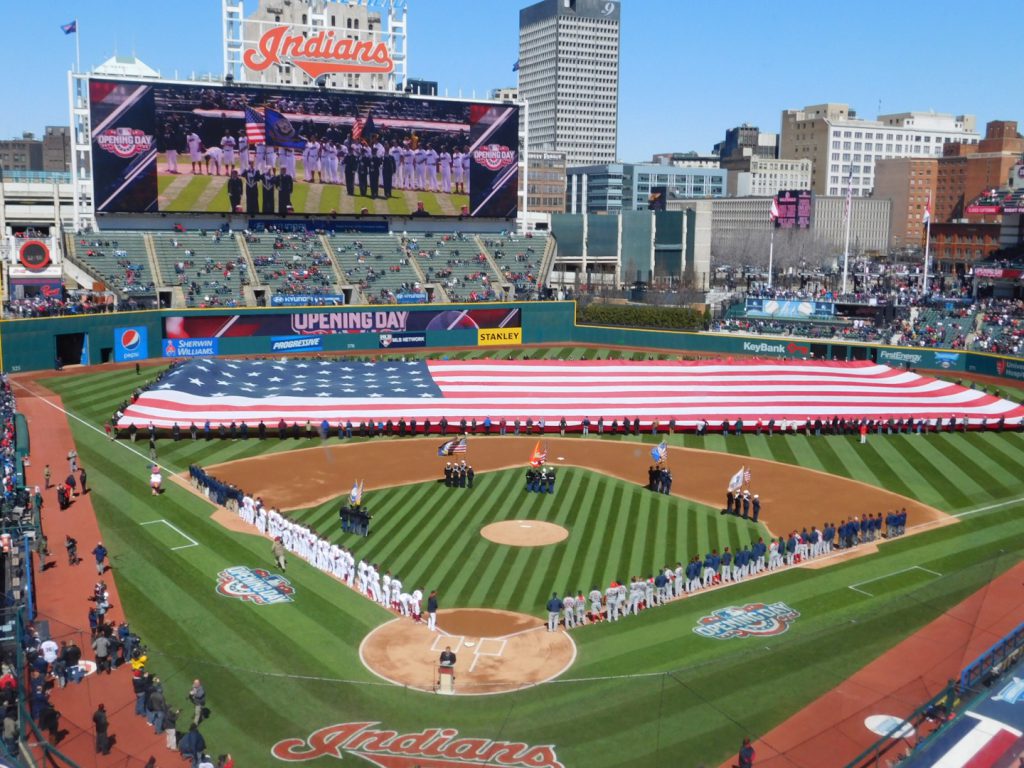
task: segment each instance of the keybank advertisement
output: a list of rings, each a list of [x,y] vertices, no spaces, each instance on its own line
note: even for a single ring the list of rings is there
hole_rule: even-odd
[[[148,336],[147,327],[143,326],[114,328],[114,352],[115,362],[126,362],[143,360],[148,358]]]
[[[399,333],[409,331],[436,331],[498,329],[522,329],[521,312],[519,308],[484,308],[461,310],[411,311],[398,309],[325,312],[306,312],[280,314],[173,316],[164,318],[164,338],[169,340],[190,339],[209,339],[270,336],[274,337],[323,335],[353,333]]]

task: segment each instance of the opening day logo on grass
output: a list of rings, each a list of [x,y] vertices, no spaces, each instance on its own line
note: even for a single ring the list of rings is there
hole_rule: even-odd
[[[268,605],[293,602],[292,596],[295,590],[286,578],[262,569],[257,569],[241,566],[236,566],[220,572],[218,576],[217,593],[257,605]]]
[[[761,603],[748,604],[740,607],[732,606],[714,611],[710,616],[701,617],[693,631],[700,636],[721,640],[733,638],[774,636],[782,634],[800,614],[781,601],[768,605]]]
[[[418,765],[434,768],[490,768],[496,766],[517,766],[523,768],[565,768],[558,759],[553,745],[532,746],[519,742],[507,742],[476,738],[460,738],[457,730],[449,728],[429,728],[416,733],[400,734],[393,730],[376,730],[377,722],[356,722],[327,726],[312,733],[306,740],[296,738],[280,740],[270,750],[275,758],[288,762],[300,762],[328,756],[342,759],[345,753],[359,757],[382,768],[413,768]]]

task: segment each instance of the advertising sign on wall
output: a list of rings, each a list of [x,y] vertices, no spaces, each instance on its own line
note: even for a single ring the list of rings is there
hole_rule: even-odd
[[[143,360],[148,358],[148,329],[144,326],[114,328],[114,356],[115,362],[126,362]]]

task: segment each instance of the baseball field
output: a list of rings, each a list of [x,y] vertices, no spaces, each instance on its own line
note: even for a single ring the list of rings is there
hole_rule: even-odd
[[[662,435],[552,439],[551,463],[564,459],[554,494],[525,493],[521,474],[530,450],[515,442],[498,457],[498,438],[470,437],[468,461],[482,457],[474,489],[450,489],[437,482],[443,463],[434,450],[441,439],[379,438],[344,446],[337,440],[160,441],[158,460],[167,473],[182,473],[193,463],[250,478],[269,502],[293,509],[289,514],[413,585],[439,590],[442,613],[456,609],[498,609],[541,619],[550,591],[584,590],[615,578],[642,576],[713,547],[735,546],[795,524],[838,518],[851,509],[884,513],[893,493],[906,497],[912,534],[824,567],[794,568],[676,601],[621,620],[573,629],[570,663],[543,685],[480,690],[494,695],[446,697],[395,684],[367,665],[367,637],[396,616],[294,557],[288,564],[291,601],[262,606],[224,596],[216,588],[221,573],[238,565],[275,572],[268,541],[217,511],[185,483],[170,482],[160,497],[149,495],[146,444],[108,441],[100,426],[129,392],[160,369],[148,366],[139,378],[132,369],[25,379],[14,386],[20,406],[28,402],[33,440],[49,419],[66,420],[94,490],[90,494],[124,611],[150,649],[151,665],[163,678],[168,701],[182,705],[193,677],[203,678],[212,714],[202,729],[208,743],[250,767],[295,760],[326,767],[342,756],[386,766],[441,765],[441,756],[467,765],[658,766],[718,765],[734,754],[743,737],[764,734],[1021,561],[1024,436],[1016,432],[874,436],[863,446],[853,437],[669,435],[673,496],[651,494],[630,477]],[[783,475],[758,525],[718,514],[712,491],[743,463],[755,466],[752,488]],[[792,616],[776,634],[723,638],[693,632],[725,608],[781,603]],[[512,547],[481,537],[481,528],[502,521],[551,523],[569,531],[566,540],[542,546]],[[374,516],[368,539],[341,533],[335,512],[358,475],[374,473],[363,500]],[[647,357],[647,352],[550,347],[523,352],[561,358]],[[452,630],[466,665],[484,654],[482,634]],[[409,736],[387,746],[374,730]],[[620,449],[621,462],[601,457]]]
[[[406,216],[416,210],[418,202],[423,202],[425,211],[434,216],[458,216],[464,206],[469,205],[469,196],[436,192],[393,189],[391,198],[383,198],[383,192],[376,198],[360,194],[358,184],[353,196],[348,195],[344,184],[311,183],[303,181],[303,164],[299,159],[296,171],[297,177],[291,199],[294,211],[310,215],[359,214],[364,207],[372,214],[396,216]],[[230,211],[226,185],[227,175],[192,174],[190,161],[186,155],[179,159],[179,174],[167,174],[164,160],[158,161],[158,179],[159,209],[164,212],[198,212],[221,213]]]

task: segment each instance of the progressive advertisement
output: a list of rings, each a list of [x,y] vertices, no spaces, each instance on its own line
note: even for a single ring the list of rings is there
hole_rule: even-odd
[[[368,92],[348,92],[211,84],[151,83],[93,78],[89,83],[96,210],[101,213],[244,213],[251,216],[350,215],[515,217],[517,211],[519,110],[514,104],[472,102]]]
[[[358,310],[334,312],[300,312],[284,314],[220,315],[173,316],[164,318],[164,340],[229,338],[258,336],[291,337],[354,333],[397,334],[413,332],[492,329],[522,329],[521,312],[519,308],[488,308],[486,309],[413,311],[393,309],[381,310]]]

